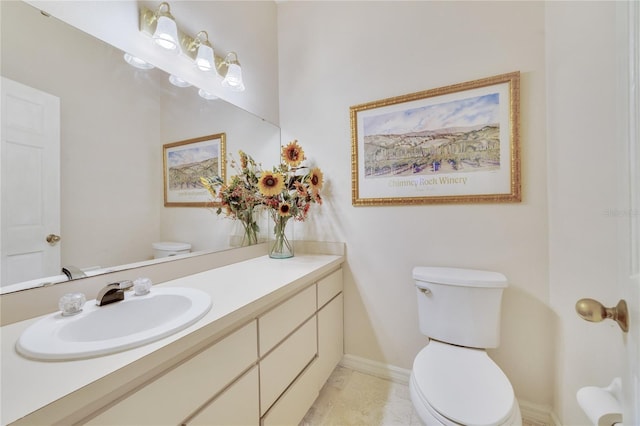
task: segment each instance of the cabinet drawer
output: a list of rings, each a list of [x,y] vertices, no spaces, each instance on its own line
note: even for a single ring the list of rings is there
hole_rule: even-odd
[[[317,351],[317,329],[316,316],[313,316],[294,333],[260,362],[260,384],[261,416],[267,411],[280,395],[293,381],[316,355]]]
[[[318,290],[318,308],[321,308],[323,306],[337,294],[342,291],[343,287],[342,269],[339,269],[326,277],[319,280],[317,284]]]
[[[306,289],[276,307],[259,318],[259,344],[260,356],[264,355],[315,312],[316,308],[316,287],[313,285]]]
[[[217,425],[232,426],[257,425],[259,422],[258,367],[255,366],[220,395],[192,419],[185,424],[189,426],[208,426]]]
[[[267,426],[298,425],[319,394],[321,385],[317,380],[317,376],[318,358],[312,362],[286,391],[282,396],[271,408],[262,419],[261,426]]]
[[[190,359],[176,367],[94,418],[86,424],[101,425],[135,424],[140,425],[153,425],[178,424],[190,415],[215,394],[221,390],[257,360],[257,334],[256,321],[252,322]]]

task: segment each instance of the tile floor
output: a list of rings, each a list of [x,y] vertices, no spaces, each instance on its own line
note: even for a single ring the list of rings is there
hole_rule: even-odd
[[[410,399],[408,386],[362,373],[339,366],[334,371],[321,391],[319,396],[302,421],[299,426],[347,426],[404,425],[417,426],[421,425],[415,413]]]
[[[417,426],[421,425],[411,403],[408,386],[355,371],[338,365],[321,391],[319,396],[302,421],[299,426],[398,426],[402,425]],[[523,421],[523,426],[543,426],[539,423]]]

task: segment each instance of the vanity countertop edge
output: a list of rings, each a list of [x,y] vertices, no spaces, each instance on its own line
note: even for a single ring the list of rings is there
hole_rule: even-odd
[[[78,420],[65,417],[55,418],[62,411],[80,410],[76,416],[88,415],[103,404],[103,399],[130,392],[180,360],[186,359],[227,335],[278,303],[324,276],[340,268],[344,260],[344,255],[309,254],[278,260],[262,256],[161,283],[155,286],[178,286],[196,288],[206,292],[212,297],[212,308],[202,319],[182,331],[146,345],[106,356],[70,361],[37,361],[24,358],[16,352],[15,345],[21,333],[41,316],[1,327],[1,425],[9,424],[31,414],[41,414],[51,424]]]

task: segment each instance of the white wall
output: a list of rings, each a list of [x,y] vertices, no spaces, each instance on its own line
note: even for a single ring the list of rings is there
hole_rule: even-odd
[[[345,352],[407,369],[427,339],[418,330],[416,302],[411,270],[414,265],[452,266],[496,270],[505,273],[511,283],[504,297],[501,348],[489,352],[510,378],[519,399],[549,407],[553,401],[553,376],[556,321],[549,304],[545,92],[545,15],[543,2],[285,2],[278,4],[278,21],[280,65],[280,114],[284,140],[298,138],[309,158],[323,168],[327,182],[325,204],[311,213],[310,219],[297,227],[296,234],[311,239],[347,241],[345,300]],[[514,71],[521,70],[521,129],[523,202],[518,204],[357,207],[351,206],[351,134],[348,107],[362,103]]]
[[[557,358],[556,381],[554,407],[563,424],[587,424],[588,420],[576,404],[575,393],[580,387],[589,385],[606,386],[621,370],[623,334],[613,320],[596,324],[585,322],[576,315],[574,308],[576,301],[585,297],[597,299],[607,306],[615,306],[618,300],[615,278],[617,264],[616,247],[616,207],[616,155],[618,151],[616,140],[616,63],[615,2],[548,2],[546,13],[547,45],[547,133],[549,150],[548,171],[549,205],[549,279],[551,306],[560,318],[555,354]]]

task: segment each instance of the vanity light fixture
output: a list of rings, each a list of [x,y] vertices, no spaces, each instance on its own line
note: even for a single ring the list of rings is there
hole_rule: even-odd
[[[170,7],[168,3],[164,2],[159,5],[159,6],[154,15],[156,19],[156,28],[152,37],[155,43],[164,48],[171,51],[180,52],[180,48],[177,25],[174,18],[170,12]]]
[[[221,84],[224,87],[234,91],[244,91],[245,87],[243,82],[242,71],[236,52],[231,52],[224,57],[216,56],[207,32],[202,30],[194,38],[183,32],[177,27],[176,22],[170,11],[169,3],[162,2],[155,11],[142,6],[140,10],[139,30],[145,34],[152,37],[155,42],[161,46],[178,54],[182,53],[194,62],[197,68],[205,72],[215,70],[222,79]]]
[[[206,72],[214,69],[215,65],[215,60],[214,51],[212,46],[208,39],[208,33],[205,31],[200,31],[196,36],[192,43],[195,50],[197,47],[197,54],[195,59],[195,63],[197,67],[201,70]]]
[[[169,78],[170,83],[175,86],[183,88],[190,87],[191,85],[192,84],[183,79],[174,75],[170,75]]]
[[[224,73],[224,78],[221,84],[225,87],[235,91],[244,91],[245,88],[242,77],[242,72],[241,67],[235,52],[230,52],[218,66],[218,71],[220,75],[223,75],[223,70],[226,66],[226,73]]]
[[[198,93],[201,98],[208,100],[215,100],[219,98],[215,95],[203,89],[199,89]]]
[[[124,53],[124,60],[129,64],[137,68],[146,70],[155,68],[153,67],[155,66],[143,60],[128,53]]]

